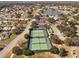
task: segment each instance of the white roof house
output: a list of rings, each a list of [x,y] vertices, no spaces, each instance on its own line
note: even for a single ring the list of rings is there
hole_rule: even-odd
[[[16,29],[16,26],[14,26],[10,29]]]
[[[10,27],[4,27],[3,30],[10,30],[12,28]]]
[[[6,20],[7,21],[2,21],[5,23],[9,22]]]

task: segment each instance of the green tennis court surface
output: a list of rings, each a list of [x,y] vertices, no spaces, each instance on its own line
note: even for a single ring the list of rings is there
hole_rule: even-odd
[[[46,42],[45,38],[32,38],[32,43],[41,43],[39,42],[44,43]]]
[[[31,32],[31,36],[34,37],[44,36],[43,32],[45,31],[43,30],[34,30]]]
[[[49,42],[48,34],[46,29],[41,29],[38,28],[30,30],[30,40],[29,49],[33,51],[40,50],[49,50],[51,47],[50,40]]]

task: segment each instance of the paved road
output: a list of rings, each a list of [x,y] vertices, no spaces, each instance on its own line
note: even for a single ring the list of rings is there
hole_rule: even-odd
[[[58,36],[60,38],[58,39],[64,40],[65,38],[61,33],[59,29],[54,25],[52,23],[51,27],[54,32],[54,34]]]
[[[9,42],[0,42],[0,45],[3,46],[7,46]]]
[[[51,28],[54,32],[55,36],[56,34],[60,40],[64,40],[66,38],[61,34],[60,30],[56,27],[57,26],[53,24],[47,21],[45,22],[51,24]]]
[[[0,58],[2,58],[6,56],[11,50],[12,52],[12,48],[16,46],[20,40],[20,42],[23,41],[24,35],[24,34],[29,33],[29,29],[31,24],[32,24],[32,21],[30,21],[26,27],[26,29],[19,35],[12,41],[0,52]]]

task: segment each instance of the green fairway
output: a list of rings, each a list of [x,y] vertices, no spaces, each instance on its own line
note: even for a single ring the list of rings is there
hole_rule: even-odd
[[[47,29],[33,29],[32,31],[31,29],[30,36],[31,37],[30,40],[29,49],[33,51],[42,50],[48,50],[52,47],[51,46],[47,33],[48,34],[46,30]]]

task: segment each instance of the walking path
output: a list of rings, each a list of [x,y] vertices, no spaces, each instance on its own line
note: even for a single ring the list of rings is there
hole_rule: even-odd
[[[61,33],[59,29],[54,25],[52,23],[51,27],[54,32],[54,34],[58,36],[59,39],[64,40],[65,38]]]

